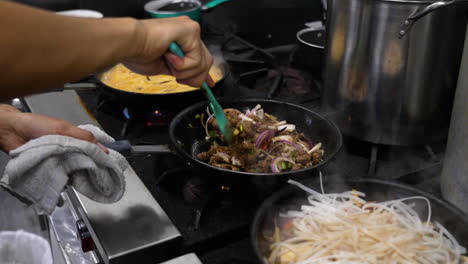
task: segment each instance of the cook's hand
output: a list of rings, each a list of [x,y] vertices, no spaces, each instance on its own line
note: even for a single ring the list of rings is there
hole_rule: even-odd
[[[98,144],[101,149],[107,153],[109,152],[105,147],[98,143],[95,137],[89,132],[79,128],[64,120],[54,118],[36,114],[28,113],[22,113],[15,108],[9,105],[2,104],[0,107],[0,148],[4,151],[8,152],[24,144],[30,140],[46,135],[59,135],[68,136]]]
[[[141,29],[135,41],[135,45],[138,45],[137,54],[123,63],[134,71],[144,75],[153,75],[163,73],[174,75],[179,83],[187,84],[193,86],[198,87],[206,80],[209,86],[214,86],[214,81],[208,76],[208,72],[213,62],[212,56],[200,38],[200,27],[198,23],[185,16],[172,18],[140,20],[139,26]],[[167,50],[171,42],[175,42],[181,47],[185,54],[185,58],[181,59]]]

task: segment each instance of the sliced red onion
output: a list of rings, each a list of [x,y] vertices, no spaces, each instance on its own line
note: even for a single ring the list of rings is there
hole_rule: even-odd
[[[302,136],[301,138],[305,141],[306,144],[307,142],[309,149],[313,147],[314,145],[312,141],[303,135]]]
[[[206,121],[205,127],[205,131],[206,135],[208,138],[210,137],[208,129],[209,122],[214,116],[215,115],[210,115]]]
[[[292,141],[294,140],[292,136],[288,135],[280,135],[282,136],[277,136],[273,138],[272,137],[272,142],[280,141],[281,140],[285,140],[293,142]]]
[[[253,109],[251,110],[247,110],[245,114],[247,117],[254,116],[258,115],[257,114],[257,111]]]
[[[317,144],[310,150],[307,152],[310,154],[320,149],[322,145],[322,143],[320,142]]]
[[[273,124],[273,126],[276,126],[285,125],[288,123],[285,121],[280,121]]]
[[[262,109],[257,110],[257,113],[256,113],[259,118],[262,119],[264,118],[264,110]]]
[[[299,145],[290,141],[286,140],[280,140],[276,142],[280,143],[287,144],[292,146],[298,149],[299,150],[303,150],[303,148]]]
[[[285,130],[289,132],[293,132],[296,128],[296,126],[291,124],[285,124],[287,125],[282,125],[278,126],[278,130],[282,131]]]
[[[258,115],[258,111],[261,110],[261,105],[257,104],[259,105],[257,105],[252,109],[251,110],[249,109],[247,110],[245,115],[248,116],[256,116]]]
[[[276,134],[279,134],[285,130],[287,128],[281,128],[283,129],[279,129]]]
[[[213,115],[212,114],[209,108],[209,106],[206,107],[206,111],[208,115],[209,116]]]
[[[280,168],[279,170],[278,168],[278,164],[283,161],[286,161],[292,164],[296,164],[292,160],[284,157],[277,157],[271,162],[270,167],[272,172],[277,173],[281,172]]]
[[[241,161],[237,158],[233,156],[231,159],[232,165],[238,166],[242,166]]]
[[[302,147],[304,151],[308,152],[309,151],[309,147],[305,146],[308,144],[302,141],[299,141],[296,143]]]
[[[239,119],[248,121],[254,123],[252,124],[256,124],[256,122],[254,120],[243,114],[240,114],[238,117]]]
[[[267,147],[271,140],[274,136],[276,132],[277,131],[271,130],[265,130],[267,131],[263,131],[257,138],[255,142],[255,147],[259,149],[261,148],[265,148],[264,149]]]
[[[218,152],[213,155],[216,156],[222,159],[224,162],[229,163],[230,163],[230,156],[227,154],[222,152]]]

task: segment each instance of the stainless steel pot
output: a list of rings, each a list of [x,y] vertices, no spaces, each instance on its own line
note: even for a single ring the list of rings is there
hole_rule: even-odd
[[[331,111],[336,111],[337,122],[344,134],[373,143],[403,145],[426,143],[446,137],[463,46],[466,23],[466,2],[461,0],[444,1],[394,0],[328,0],[326,62],[325,77],[324,106]]]

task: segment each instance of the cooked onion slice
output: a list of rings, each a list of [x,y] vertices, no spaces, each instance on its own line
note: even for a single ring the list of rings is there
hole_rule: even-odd
[[[266,149],[271,140],[274,136],[276,132],[277,131],[271,130],[267,130],[263,132],[257,137],[257,138],[255,142],[255,147],[259,149]]]
[[[302,147],[299,145],[290,141],[286,140],[279,140],[277,141],[276,142],[276,143],[281,144],[286,144],[291,146],[301,151],[304,151],[303,147]],[[276,145],[272,150],[278,147],[280,145]]]
[[[307,152],[310,154],[318,150],[320,150],[320,149],[322,145],[322,143],[320,142],[317,144],[310,150]]]
[[[280,163],[281,162],[287,162],[291,164],[295,164],[295,162],[288,158],[284,157],[276,157],[272,162],[270,166],[272,172],[277,173],[281,172],[281,168],[280,170],[278,167]]]
[[[285,124],[287,125],[282,125],[278,126],[278,130],[284,130],[288,132],[293,132],[295,130],[296,126],[291,124]]]
[[[280,136],[277,136],[273,138],[272,137],[272,142],[274,142],[282,140],[290,141],[292,142],[294,140],[292,136],[288,135],[284,135]]]

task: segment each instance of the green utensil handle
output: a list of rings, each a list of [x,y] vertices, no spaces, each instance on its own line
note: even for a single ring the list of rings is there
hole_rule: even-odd
[[[183,51],[179,45],[177,43],[173,42],[172,42],[169,47],[169,50],[173,53],[179,57],[184,58],[185,56],[184,52]]]
[[[209,86],[208,86],[205,81],[201,86],[206,92],[209,100],[210,104],[209,103],[212,112],[214,113],[217,111],[214,109],[222,109],[221,104],[220,106],[216,99]]]
[[[223,3],[231,1],[232,0],[213,0],[202,6],[202,10],[206,10],[217,6]]]
[[[216,99],[210,88],[205,81],[201,86],[206,92],[207,96],[209,100],[209,105],[216,118],[220,130],[229,144],[232,142],[232,130],[223,109],[219,103]],[[185,54],[178,44],[172,42],[169,47],[169,50],[176,55],[184,59]]]
[[[173,42],[172,42],[169,47],[169,50],[176,55],[182,58],[186,57],[183,51],[177,43]],[[216,101],[216,99],[210,88],[205,81],[201,86],[206,92],[209,100],[211,102]],[[218,104],[219,105],[212,105],[212,103],[210,103],[210,107],[213,112],[215,111],[214,108],[215,107],[222,107]]]

